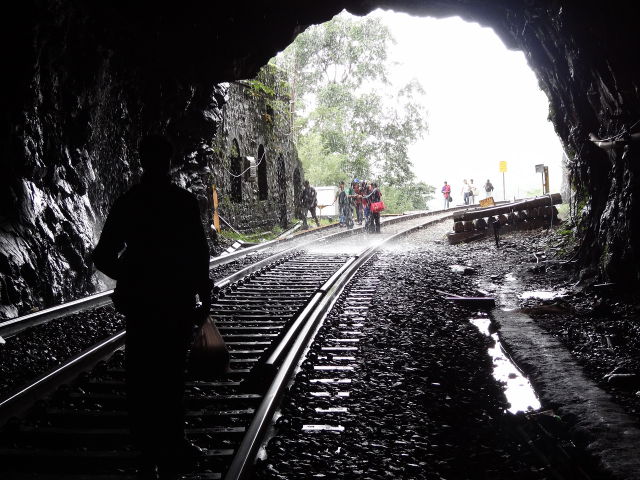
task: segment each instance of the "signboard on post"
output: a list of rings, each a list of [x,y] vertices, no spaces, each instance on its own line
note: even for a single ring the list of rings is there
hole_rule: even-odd
[[[505,176],[505,172],[507,172],[507,162],[505,161],[500,161],[499,164],[499,170],[502,174],[503,178],[503,200],[506,200]]]

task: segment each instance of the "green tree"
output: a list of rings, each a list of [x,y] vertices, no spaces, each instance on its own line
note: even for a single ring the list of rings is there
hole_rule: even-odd
[[[400,213],[412,210],[423,210],[427,209],[427,203],[433,196],[435,188],[423,182],[411,182],[401,186],[388,186],[384,191],[383,199],[387,208],[385,213]]]
[[[341,167],[344,162],[343,156],[339,154],[331,154],[327,155],[322,148],[322,142],[319,133],[312,133],[301,137],[297,145],[298,153],[302,162],[306,177],[313,185],[336,185],[345,178]]]
[[[378,180],[383,189],[390,188],[398,189],[399,194],[386,197],[394,204],[416,208],[415,204],[424,204],[430,189],[416,183],[407,149],[426,131],[426,113],[418,100],[423,91],[419,83],[414,81],[394,91],[388,80],[389,62],[387,56],[388,46],[394,41],[387,27],[376,17],[357,18],[347,14],[340,14],[327,23],[311,27],[297,37],[293,43],[272,61],[287,73],[291,91],[291,111],[294,137],[308,178],[313,184],[335,184],[338,180],[356,177]],[[416,195],[416,201],[409,200],[406,195]]]

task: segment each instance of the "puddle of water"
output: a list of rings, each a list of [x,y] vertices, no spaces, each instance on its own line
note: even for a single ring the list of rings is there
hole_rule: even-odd
[[[332,407],[326,408],[316,407],[315,410],[318,413],[348,413],[348,408],[344,407]]]
[[[559,297],[564,296],[565,292],[561,290],[562,291],[528,291],[524,292],[519,296],[523,299],[532,299],[548,300]]]
[[[340,398],[348,397],[350,396],[350,392],[346,391],[340,391],[335,394],[328,392],[320,391],[322,392],[310,392],[310,395],[314,397],[342,397]]]
[[[318,383],[329,384],[333,383],[340,384],[349,384],[351,383],[351,379],[341,379],[327,378],[323,378],[321,379],[311,379],[310,382],[313,383]]]
[[[343,432],[345,428],[341,425],[303,425],[302,428],[303,431],[312,432],[322,431],[339,432]]]
[[[494,368],[493,373],[494,378],[505,384],[504,390],[507,400],[511,406],[506,410],[512,413],[534,411],[540,409],[541,405],[529,381],[524,377],[520,371],[504,352],[501,343],[497,334],[490,331],[491,320],[488,318],[474,318],[469,321],[481,331],[484,335],[489,336],[494,340],[494,346],[487,350],[492,359]]]

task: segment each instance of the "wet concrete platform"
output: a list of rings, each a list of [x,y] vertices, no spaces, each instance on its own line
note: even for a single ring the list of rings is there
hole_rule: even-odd
[[[612,401],[610,396],[585,375],[582,368],[571,354],[558,340],[540,327],[528,316],[514,310],[503,310],[497,307],[493,312],[493,317],[500,324],[499,334],[505,346],[514,360],[526,373],[544,404],[554,409],[564,420],[568,422],[578,435],[586,440],[588,450],[601,461],[603,468],[617,478],[628,480],[640,479],[640,430],[635,419],[625,413],[621,407]]]

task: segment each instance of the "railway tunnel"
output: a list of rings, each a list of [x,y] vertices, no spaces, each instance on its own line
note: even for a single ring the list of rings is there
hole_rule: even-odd
[[[535,1],[512,4],[497,2],[371,2],[343,1],[303,7],[286,1],[252,6],[197,4],[168,7],[148,3],[87,5],[65,2],[21,5],[3,30],[7,71],[2,97],[3,120],[0,204],[0,269],[2,314],[7,318],[86,293],[92,280],[85,260],[113,198],[123,191],[134,178],[136,140],[147,131],[164,128],[182,156],[191,160],[180,167],[187,185],[198,190],[199,168],[212,153],[203,140],[214,124],[215,108],[225,100],[218,83],[253,77],[272,55],[286,46],[307,26],[328,20],[344,8],[361,16],[376,8],[391,8],[413,14],[441,17],[456,15],[492,27],[510,48],[523,50],[550,102],[550,117],[567,153],[570,176],[580,214],[577,258],[581,278],[599,278],[602,283],[633,291],[638,284],[637,148],[634,143],[639,111],[637,87],[637,37],[633,34],[638,18],[633,8],[625,2],[604,5],[593,1],[579,6],[559,1]],[[422,478],[417,474],[395,473],[396,478]],[[208,203],[208,190],[201,188],[201,203]],[[419,458],[407,468],[420,470]],[[451,478],[465,478],[455,468]],[[286,451],[269,452],[274,459]],[[352,478],[366,478],[364,472]]]

